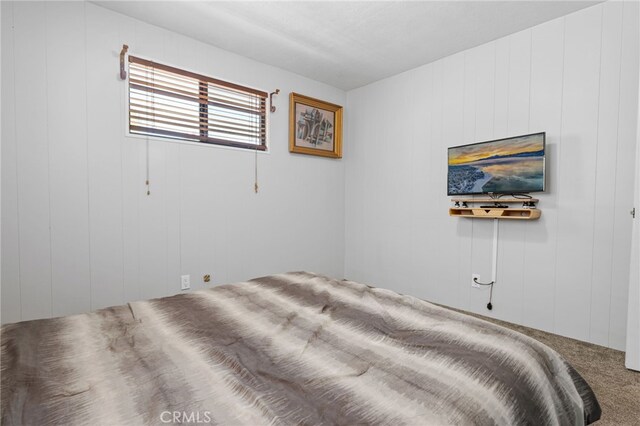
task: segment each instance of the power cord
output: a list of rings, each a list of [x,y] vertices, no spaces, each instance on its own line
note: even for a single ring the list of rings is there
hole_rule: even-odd
[[[518,193],[520,194],[510,194],[513,198],[518,199],[530,199],[534,198],[530,195],[528,194]]]
[[[492,296],[493,286],[495,283],[495,281],[491,281],[490,283],[483,283],[478,281],[476,276],[475,278],[474,276],[473,280],[475,283],[481,286],[490,286],[490,294],[489,303],[487,304],[487,308],[488,310],[492,310]]]

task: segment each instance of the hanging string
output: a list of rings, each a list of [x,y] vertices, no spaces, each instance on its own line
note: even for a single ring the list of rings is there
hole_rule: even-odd
[[[150,170],[149,137],[148,133],[145,137],[145,177],[146,195],[149,196],[150,194]],[[126,57],[128,54],[128,45],[124,44],[120,53],[120,78],[123,80],[127,80],[128,74],[125,69]],[[147,68],[145,72],[147,73],[151,72],[151,77],[154,88],[155,86],[155,73],[153,69]],[[145,96],[148,105],[150,102],[150,97],[154,95],[148,92]],[[155,120],[155,107],[153,110],[154,122]],[[131,117],[128,118],[131,120]]]
[[[148,197],[150,194],[150,171],[149,150],[149,140],[147,135],[146,140],[146,178],[145,183],[147,188],[147,192],[146,193]]]
[[[258,150],[256,145],[256,147],[254,155],[255,170],[254,171],[254,187],[255,193],[258,193]],[[280,89],[277,89],[269,94],[269,98],[270,112],[273,113],[277,110],[273,102],[273,96],[280,93]],[[267,136],[266,133],[266,123],[261,123],[259,118],[256,114],[255,118],[256,124],[258,130],[258,134],[260,134],[261,124],[264,124],[265,130],[265,141]],[[254,97],[255,104],[255,109],[258,109],[258,102],[264,101],[260,98]],[[257,146],[262,142],[260,135],[256,142]],[[266,114],[265,119],[266,121]]]
[[[146,151],[145,156],[146,168],[145,183],[147,190],[145,195],[150,196],[150,159],[149,134],[146,135],[145,148]],[[155,70],[153,67],[151,70],[151,76],[153,87],[155,87]],[[153,119],[155,123],[155,108],[153,108]],[[154,95],[147,95],[147,99],[150,96]],[[155,106],[155,101],[154,103]]]
[[[259,190],[258,179],[258,149],[257,143],[254,152],[254,190],[257,195]],[[254,126],[259,126],[259,122],[256,120],[259,120],[258,115],[254,113]],[[255,109],[253,110],[257,109],[258,97],[254,95],[253,100]],[[258,141],[255,142],[260,143],[260,137],[258,137]]]
[[[257,148],[255,151],[255,159],[254,163],[255,163],[254,183],[254,190],[257,195],[259,189],[258,182],[258,159]]]

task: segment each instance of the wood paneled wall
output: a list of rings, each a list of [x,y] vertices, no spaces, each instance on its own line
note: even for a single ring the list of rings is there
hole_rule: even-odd
[[[347,97],[343,91],[233,54],[84,2],[2,2],[2,323],[84,312],[133,300],[169,295],[180,292],[180,274],[191,274],[192,289],[204,288],[203,274],[212,274],[212,285],[280,272],[302,269],[342,277],[344,256],[344,162],[288,153],[288,92],[295,91],[343,105]],[[274,99],[279,111],[270,116],[270,153],[258,154],[259,194],[253,192],[255,154],[248,151],[149,140],[151,195],[147,197],[145,184],[147,144],[144,138],[126,137],[126,85],[118,77],[118,54],[123,43],[129,44],[131,53],[194,71],[270,91],[280,88],[281,94]]]
[[[292,269],[305,269],[338,277],[343,276],[442,303],[615,348],[624,348],[628,277],[638,80],[638,3],[607,2],[347,93],[218,49],[84,2],[54,3],[2,2],[2,323],[68,314],[179,292],[179,275],[191,274],[193,288],[203,288],[202,274],[211,273],[214,284]],[[281,89],[277,113],[271,116],[270,154],[258,156],[261,193],[253,194],[254,155],[249,152],[150,140],[126,136],[126,87],[118,79],[117,54],[126,41],[132,53],[266,90]],[[540,196],[543,218],[534,222],[501,222],[498,273],[493,312],[485,310],[487,291],[470,288],[471,273],[490,277],[492,223],[447,217],[446,147],[535,131],[548,132],[548,191]],[[290,155],[287,148],[287,98],[291,90],[341,104],[345,102],[345,161]],[[146,196],[144,177],[149,153],[151,196]]]
[[[607,2],[480,46],[348,93],[349,131],[345,146],[346,170],[346,277],[460,308],[611,347],[624,349],[630,240],[636,124],[638,107],[638,2]],[[537,221],[500,221],[497,283],[494,289],[494,311],[485,310],[489,290],[471,288],[471,273],[478,273],[487,281],[491,277],[492,222],[454,218],[447,216],[446,171],[447,147],[539,131],[547,131],[547,192],[539,196],[542,218]]]

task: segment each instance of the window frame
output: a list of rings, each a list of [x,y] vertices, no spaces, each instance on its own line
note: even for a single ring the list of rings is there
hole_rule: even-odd
[[[166,62],[161,63],[139,56],[133,55],[127,55],[127,75],[125,87],[124,105],[123,112],[125,124],[125,137],[148,140],[153,140],[197,146],[211,147],[234,150],[253,153],[270,154],[270,140],[269,133],[270,124],[269,113],[271,106],[271,100],[268,91],[258,89],[240,84],[234,81],[223,80],[208,76],[186,69],[177,67]],[[259,145],[239,142],[229,141],[214,138],[200,139],[199,141],[197,136],[188,139],[170,135],[164,136],[158,133],[131,133],[130,114],[131,102],[130,77],[129,66],[132,62],[129,58],[132,56],[138,60],[170,72],[174,70],[178,73],[193,78],[198,79],[199,83],[208,82],[230,88],[236,88],[241,91],[246,91],[263,95],[265,104],[264,113],[264,142]]]

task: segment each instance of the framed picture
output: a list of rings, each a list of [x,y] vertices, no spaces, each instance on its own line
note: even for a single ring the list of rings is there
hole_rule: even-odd
[[[290,152],[336,158],[342,158],[342,107],[337,105],[291,92],[290,97],[290,124],[289,147]]]

